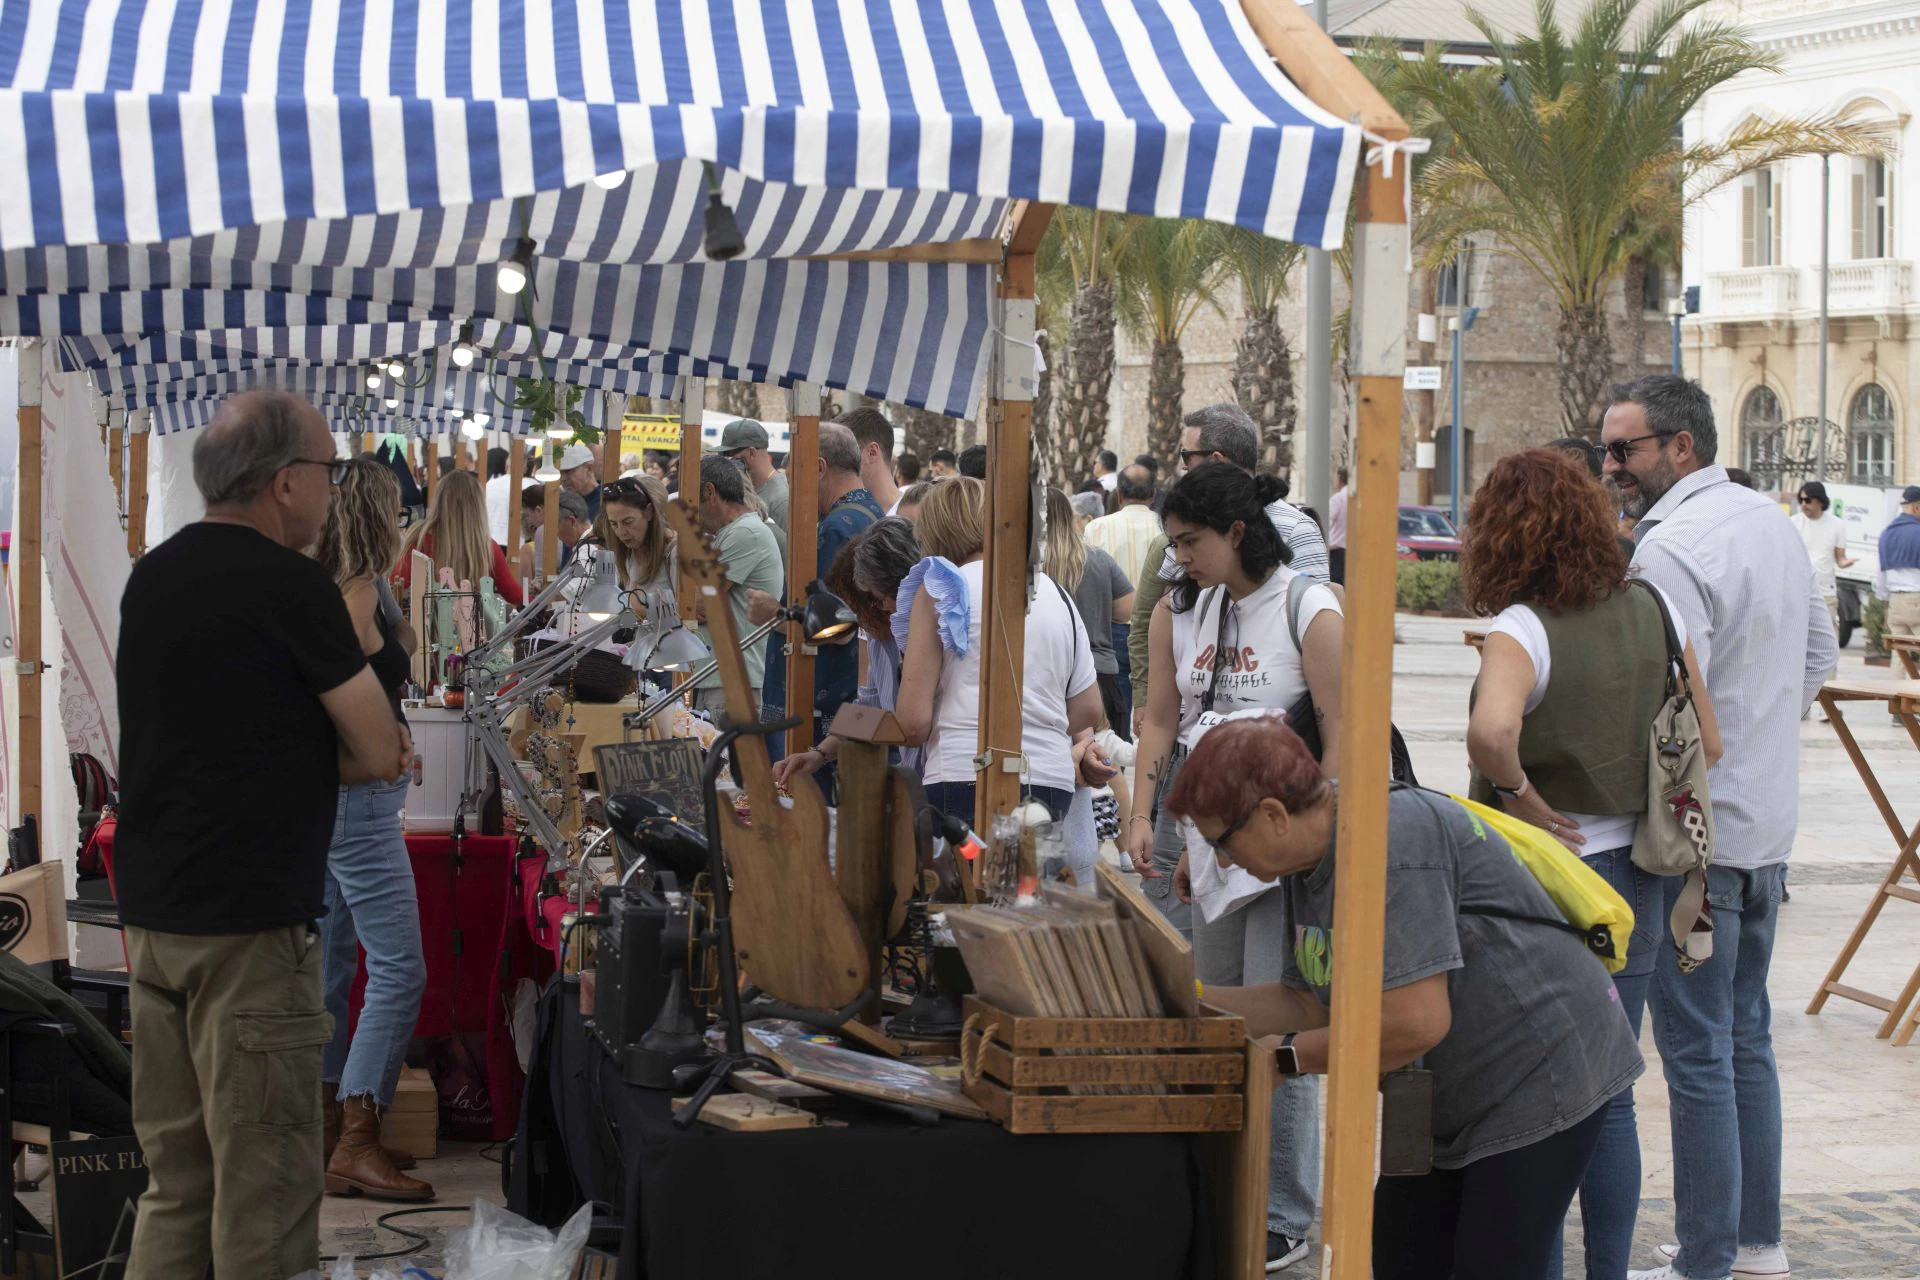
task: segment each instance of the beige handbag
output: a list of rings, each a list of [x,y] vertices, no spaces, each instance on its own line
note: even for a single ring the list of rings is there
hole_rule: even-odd
[[[1666,698],[1656,714],[1650,730],[1648,765],[1648,809],[1638,828],[1631,856],[1636,867],[1657,876],[1684,875],[1687,880],[1669,920],[1680,972],[1690,972],[1713,954],[1711,909],[1706,896],[1706,875],[1713,856],[1714,829],[1702,732],[1681,646],[1664,600],[1648,583],[1636,581],[1629,583],[1645,588],[1659,610],[1665,637],[1667,672]]]

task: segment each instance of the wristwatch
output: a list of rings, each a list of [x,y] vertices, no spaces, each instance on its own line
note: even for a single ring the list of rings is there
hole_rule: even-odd
[[[1282,1076],[1296,1076],[1301,1074],[1294,1042],[1296,1038],[1296,1033],[1286,1033],[1273,1051],[1275,1072]]]
[[[1522,781],[1517,787],[1511,788],[1504,787],[1497,784],[1491,784],[1493,791],[1499,796],[1511,799],[1517,799],[1525,795],[1529,788],[1529,781],[1523,773]]]

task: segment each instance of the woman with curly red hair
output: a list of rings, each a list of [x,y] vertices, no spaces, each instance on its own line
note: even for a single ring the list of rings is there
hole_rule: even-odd
[[[1616,536],[1613,508],[1600,482],[1562,451],[1535,449],[1501,458],[1478,489],[1462,544],[1462,585],[1470,608],[1492,618],[1472,699],[1467,739],[1475,797],[1545,829],[1578,854],[1620,892],[1635,912],[1627,965],[1613,977],[1620,1004],[1637,1039],[1658,944],[1663,889],[1658,879],[1633,866],[1631,855],[1638,824],[1647,808],[1649,729],[1666,696],[1667,652],[1662,603],[1680,638],[1710,763],[1721,755],[1717,723],[1679,613],[1653,588],[1629,589],[1627,557]],[[1614,1097],[1580,1193],[1588,1280],[1624,1280],[1639,1200],[1640,1163],[1631,1089]],[[1560,1276],[1557,1248],[1549,1277]]]

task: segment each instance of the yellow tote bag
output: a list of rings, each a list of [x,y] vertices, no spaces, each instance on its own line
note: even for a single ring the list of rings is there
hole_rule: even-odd
[[[1474,908],[1462,908],[1462,913],[1524,920],[1574,932],[1602,961],[1609,973],[1617,973],[1625,966],[1634,919],[1631,907],[1603,877],[1547,832],[1512,815],[1454,794],[1448,797],[1465,809],[1477,826],[1489,827],[1504,839],[1516,860],[1532,874],[1565,917],[1563,921]]]

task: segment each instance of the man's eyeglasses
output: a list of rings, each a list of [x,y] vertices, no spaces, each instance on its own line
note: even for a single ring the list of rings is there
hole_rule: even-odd
[[[337,487],[342,485],[349,472],[350,460],[340,459],[318,459],[296,458],[286,465],[313,465],[325,467],[330,485]]]
[[[749,451],[750,447],[742,447],[731,450],[722,450],[720,455],[730,460],[739,460],[745,453]]]
[[[1627,463],[1632,446],[1645,441],[1669,438],[1678,433],[1670,431],[1665,432],[1655,432],[1639,437],[1600,443],[1593,446],[1596,453],[1603,456],[1611,456],[1616,463],[1623,466]]]
[[[1178,455],[1180,463],[1185,466],[1192,467],[1211,459],[1216,451],[1194,449],[1196,450],[1181,450]]]

